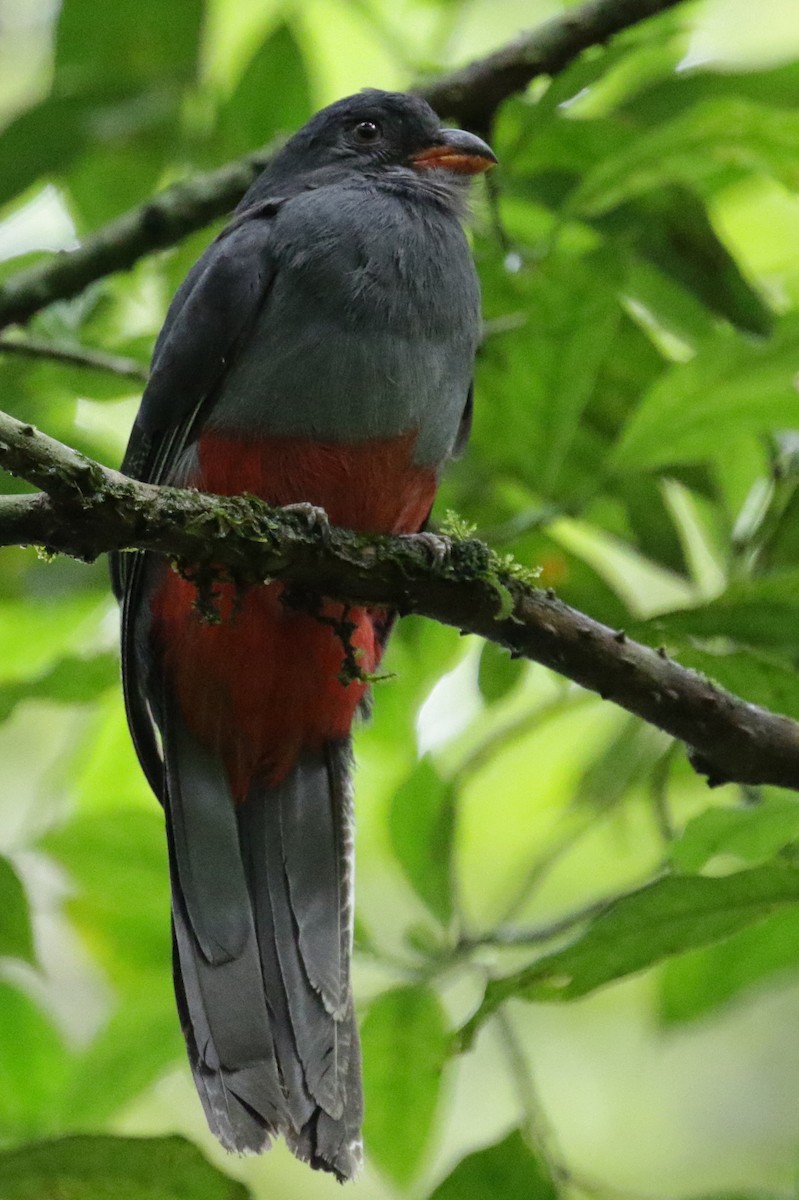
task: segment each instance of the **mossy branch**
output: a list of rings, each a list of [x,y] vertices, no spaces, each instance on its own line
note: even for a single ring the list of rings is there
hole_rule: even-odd
[[[225,498],[137,482],[99,464],[9,416],[0,413],[0,466],[43,490],[35,495],[0,497],[0,545],[34,544],[90,562],[109,550],[141,549],[159,552],[187,563],[213,566],[254,581],[272,578],[347,602],[391,605],[403,613],[416,613],[496,642],[515,655],[537,661],[691,745],[712,782],[770,783],[799,790],[799,724],[741,700],[660,653],[639,644],[562,603],[551,592],[538,589],[513,565],[476,539],[459,540],[423,534],[403,537],[364,536],[330,526],[317,512],[274,509],[251,497]]]

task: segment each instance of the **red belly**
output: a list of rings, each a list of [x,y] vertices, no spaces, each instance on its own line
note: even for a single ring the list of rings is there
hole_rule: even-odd
[[[254,586],[238,591],[233,584],[216,586],[219,624],[209,624],[195,610],[196,588],[166,567],[153,598],[153,636],[189,728],[203,743],[223,754],[235,799],[244,799],[253,775],[260,772],[275,784],[288,773],[303,747],[318,749],[328,740],[346,736],[367,687],[362,681],[343,683],[338,678],[346,657],[341,638],[331,626],[282,602],[282,584]],[[325,509],[332,523],[364,532],[387,533],[414,532],[423,525],[437,489],[434,471],[412,465],[414,435],[344,446],[281,437],[260,442],[212,434],[204,435],[198,444],[198,469],[188,484],[218,494],[251,493],[280,506],[308,501]],[[374,672],[381,658],[380,626],[387,618],[383,609],[355,608],[347,615],[356,627],[349,639],[363,674]],[[343,605],[326,600],[324,616],[340,619]]]

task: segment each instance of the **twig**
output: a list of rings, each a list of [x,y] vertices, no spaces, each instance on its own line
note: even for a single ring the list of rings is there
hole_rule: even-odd
[[[559,1196],[563,1195],[565,1190],[572,1181],[572,1176],[562,1157],[552,1125],[548,1118],[536,1087],[533,1074],[528,1064],[524,1050],[506,1012],[500,1010],[496,1017],[497,1030],[503,1045],[510,1075],[515,1087],[525,1130],[531,1144],[542,1160]]]
[[[770,783],[799,790],[799,724],[735,697],[705,678],[575,610],[522,578],[518,564],[507,563],[478,541],[437,539],[435,551],[425,537],[370,537],[319,525],[298,513],[281,513],[250,497],[226,498],[136,482],[105,468],[9,416],[0,413],[0,466],[41,488],[45,494],[0,499],[0,544],[36,544],[89,561],[105,551],[132,548],[152,550],[193,563],[225,568],[244,580],[276,578],[343,601],[393,605],[497,642],[516,654],[539,662],[693,746],[715,782]]]
[[[231,210],[270,158],[269,147],[210,172],[193,176],[111,222],[76,250],[63,252],[9,278],[0,288],[0,328],[24,320],[54,301],[76,295],[89,284],[116,271],[128,269],[142,256],[173,244]],[[419,85],[415,90],[432,104],[442,117],[457,119],[464,127],[486,132],[499,105],[513,93],[523,90],[535,76],[559,73],[586,48],[677,4],[682,0],[588,0],[466,67]]]
[[[459,939],[458,948],[469,951],[483,946],[503,948],[538,945],[555,940],[598,915],[619,899],[623,894],[618,893],[588,903],[583,907],[541,926],[517,929],[498,927],[484,934]]]
[[[0,354],[12,354],[20,356],[54,361],[85,368],[107,372],[142,383],[147,382],[148,370],[133,359],[127,357],[114,355],[86,347],[77,348],[55,344],[44,340],[30,337],[25,338],[5,336],[0,338]]]

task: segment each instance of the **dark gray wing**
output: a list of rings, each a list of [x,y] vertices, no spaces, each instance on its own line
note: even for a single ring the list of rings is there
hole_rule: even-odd
[[[473,418],[473,399],[474,385],[473,380],[470,384],[465,405],[451,454],[451,458],[459,458],[465,451],[471,431]]]
[[[268,290],[274,267],[270,236],[272,221],[282,202],[272,200],[248,210],[226,228],[198,261],[176,294],[156,344],[150,379],[146,387],[136,424],[147,435],[181,423],[203,396],[214,390],[258,312]]]
[[[192,442],[213,403],[223,376],[244,342],[271,287],[275,268],[271,239],[271,221],[282,203],[271,199],[249,209],[230,224],[199,259],[175,295],[155,347],[151,373],[122,464],[123,473],[153,483],[167,482],[185,447]],[[151,787],[160,798],[163,789],[162,764],[148,704],[134,629],[141,597],[144,556],[135,552],[111,555],[112,587],[122,607],[122,674],[127,715],[136,751]]]

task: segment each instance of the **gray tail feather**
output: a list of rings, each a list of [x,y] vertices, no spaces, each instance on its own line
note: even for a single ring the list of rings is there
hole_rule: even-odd
[[[176,995],[194,1077],[211,1129],[228,1150],[255,1153],[268,1147],[272,1134],[282,1133],[296,1156],[343,1179],[352,1178],[360,1163],[361,1086],[359,1049],[349,977],[352,911],[352,814],[349,742],[328,746],[321,755],[305,754],[285,780],[273,787],[255,779],[245,802],[236,809],[219,760],[196,742],[174,710],[162,713],[166,774],[166,804],[173,897],[173,939]]]

